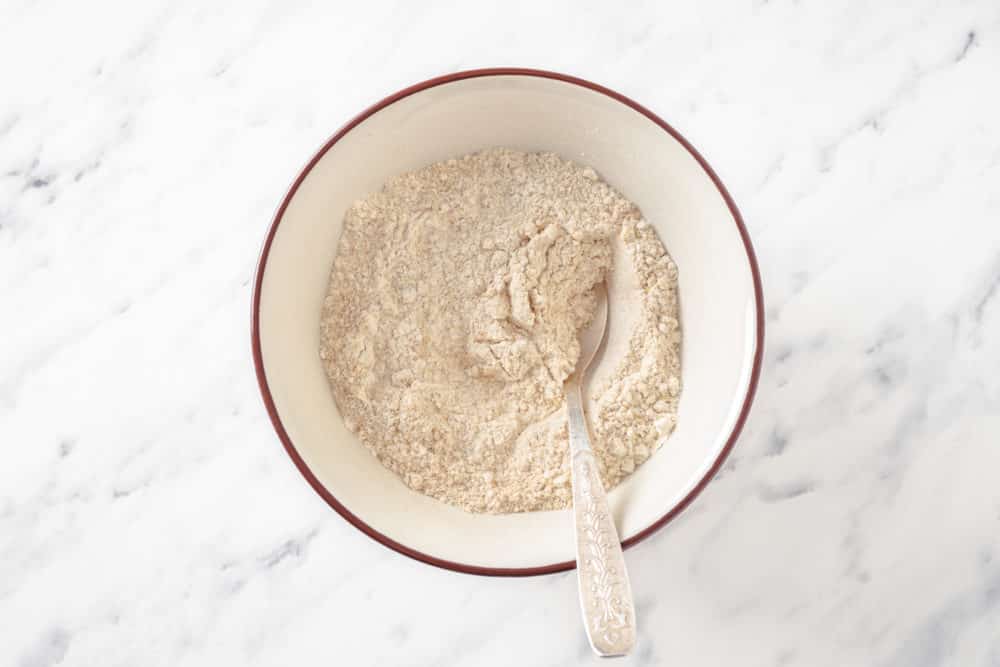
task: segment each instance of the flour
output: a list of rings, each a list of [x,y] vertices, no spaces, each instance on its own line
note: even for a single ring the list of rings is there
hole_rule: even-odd
[[[623,243],[632,264],[640,313],[625,354],[612,374],[592,392],[597,413],[592,415],[593,446],[609,489],[633,471],[674,428],[678,396],[680,331],[677,318],[677,269],[636,207],[599,179],[594,171],[552,155],[493,149],[436,164],[391,179],[381,191],[355,203],[347,212],[322,313],[320,355],[346,426],[411,488],[470,511],[499,513],[564,508],[570,504],[567,435],[563,409],[563,382],[574,369],[579,355],[578,332],[591,320],[596,306],[594,288],[612,271],[613,243]]]

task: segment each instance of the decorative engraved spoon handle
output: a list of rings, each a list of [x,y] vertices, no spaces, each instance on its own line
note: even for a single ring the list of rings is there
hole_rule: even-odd
[[[588,638],[594,651],[602,657],[626,655],[635,646],[636,624],[632,595],[621,547],[593,452],[590,446],[587,423],[583,413],[580,387],[576,382],[567,384],[566,392],[577,560],[581,606]]]

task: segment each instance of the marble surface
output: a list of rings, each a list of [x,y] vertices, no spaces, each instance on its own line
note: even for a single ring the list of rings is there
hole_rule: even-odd
[[[78,2],[11,0],[0,6],[0,452],[0,664],[21,667],[61,665],[593,665],[578,616],[574,573],[520,580],[477,578],[431,568],[388,551],[345,523],[299,478],[274,436],[257,393],[249,355],[249,283],[269,217],[298,167],[335,128],[367,104],[414,81],[460,68],[520,65],[567,71],[616,88],[660,113],[705,153],[742,207],[761,261],[767,304],[768,347],[758,397],[745,432],[722,474],[680,519],[627,554],[637,596],[641,639],[629,665],[839,666],[1000,665],[1000,7],[995,1],[642,3],[623,13],[605,2],[505,3],[492,9],[474,3]]]

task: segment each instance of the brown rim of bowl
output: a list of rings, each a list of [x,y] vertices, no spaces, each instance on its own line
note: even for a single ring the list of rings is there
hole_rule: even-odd
[[[358,529],[384,546],[417,560],[437,567],[470,574],[490,576],[532,576],[566,571],[575,567],[575,561],[565,561],[536,567],[510,568],[485,567],[445,560],[423,553],[393,540],[365,523],[334,497],[312,473],[296,450],[278,415],[270,390],[262,361],[259,313],[262,283],[271,245],[286,208],[307,175],[320,159],[344,136],[360,123],[378,111],[412,94],[441,85],[466,79],[493,76],[524,76],[551,79],[583,87],[607,96],[639,112],[667,132],[687,150],[712,180],[731,212],[744,245],[753,280],[757,322],[755,351],[750,379],[740,412],[726,443],[709,470],[688,494],[668,512],[641,531],[621,543],[627,549],[648,537],[681,513],[701,492],[716,474],[731,451],[745,423],[756,391],[762,363],[764,336],[763,292],[757,260],[743,220],[732,198],[711,166],[681,134],[651,111],[625,96],[600,85],[572,76],[549,71],[520,68],[487,68],[458,72],[433,78],[408,87],[372,105],[350,120],[332,136],[302,169],[285,195],[273,219],[262,248],[254,281],[252,301],[252,351],[257,380],[268,415],[284,447],[299,471],[316,492],[339,514]]]

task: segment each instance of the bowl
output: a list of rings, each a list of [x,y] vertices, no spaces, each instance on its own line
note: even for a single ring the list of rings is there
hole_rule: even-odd
[[[680,513],[710,481],[735,443],[750,408],[761,366],[764,322],[760,276],[747,231],[734,202],[710,166],[677,131],[644,107],[605,87],[567,75],[527,69],[490,69],[461,72],[425,81],[394,94],[360,113],[329,139],[298,174],[276,212],[259,259],[252,304],[252,353],[263,400],[277,434],[298,470],[327,503],[353,525],[382,544],[426,563],[468,573],[495,575],[536,575],[574,567],[573,523],[569,510],[499,515],[471,514],[413,491],[384,466],[344,427],[318,356],[320,313],[345,211],[353,201],[377,189],[392,175],[495,145],[529,151],[550,151],[595,168],[607,181],[640,207],[678,265],[682,331],[682,390],[677,428],[657,452],[608,495],[625,548],[641,541]]]

